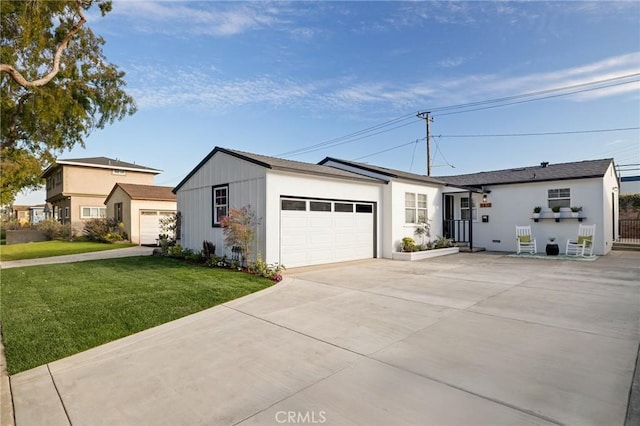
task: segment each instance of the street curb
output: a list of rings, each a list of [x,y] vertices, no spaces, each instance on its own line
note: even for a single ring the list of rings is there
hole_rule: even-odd
[[[2,332],[0,326],[0,424],[4,426],[15,426],[13,404],[10,380],[6,366],[6,359],[4,351],[4,346],[2,338]]]

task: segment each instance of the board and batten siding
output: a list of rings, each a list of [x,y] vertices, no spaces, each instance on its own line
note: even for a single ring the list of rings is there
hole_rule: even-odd
[[[177,207],[182,216],[180,244],[184,247],[196,251],[201,251],[204,239],[216,245],[216,255],[221,256],[226,255],[231,257],[231,247],[225,247],[223,230],[219,227],[212,226],[212,187],[220,185],[228,184],[229,188],[228,194],[230,207],[240,208],[249,205],[261,221],[261,225],[257,229],[256,246],[253,253],[264,252],[265,238],[264,222],[265,218],[265,178],[267,169],[263,167],[237,158],[222,152],[218,152],[205,164],[199,168],[196,172],[177,192]]]

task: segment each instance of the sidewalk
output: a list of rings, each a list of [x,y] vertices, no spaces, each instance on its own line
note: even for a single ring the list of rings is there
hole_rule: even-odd
[[[20,267],[64,263],[68,263],[92,260],[151,255],[153,251],[154,247],[148,247],[139,246],[133,247],[95,252],[77,254],[25,260],[10,261],[0,262],[0,269],[6,269]]]
[[[109,250],[98,252],[85,253],[44,258],[0,262],[0,269],[6,269],[19,267],[66,263],[78,262],[92,260],[116,258],[142,256],[147,256],[152,254],[154,247],[147,247],[138,246],[119,249]],[[4,426],[14,426],[14,420],[13,405],[9,379],[6,367],[6,362],[4,354],[4,349],[0,336],[0,424]]]

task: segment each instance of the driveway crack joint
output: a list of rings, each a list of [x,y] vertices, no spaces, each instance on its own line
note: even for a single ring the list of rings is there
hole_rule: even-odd
[[[52,382],[54,386],[56,393],[57,394],[63,409],[66,417],[70,426],[74,425],[73,424],[70,418],[69,414],[65,405],[62,397],[56,383],[50,368],[49,364],[46,365],[46,366]]]

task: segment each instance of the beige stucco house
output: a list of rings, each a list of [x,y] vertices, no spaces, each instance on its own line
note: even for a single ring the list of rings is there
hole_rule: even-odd
[[[130,183],[146,185],[153,185],[155,175],[160,174],[160,170],[105,157],[93,157],[76,159],[58,160],[49,166],[44,172],[42,176],[46,181],[46,201],[52,205],[50,216],[64,223],[70,223],[74,233],[80,233],[84,226],[83,221],[94,218],[106,217],[105,199],[116,183]]]
[[[123,223],[125,231],[132,243],[143,244],[155,244],[159,234],[161,234],[160,219],[175,214],[176,210],[176,196],[172,191],[172,187],[120,183],[116,183],[104,202],[107,217],[115,218],[118,222]]]

